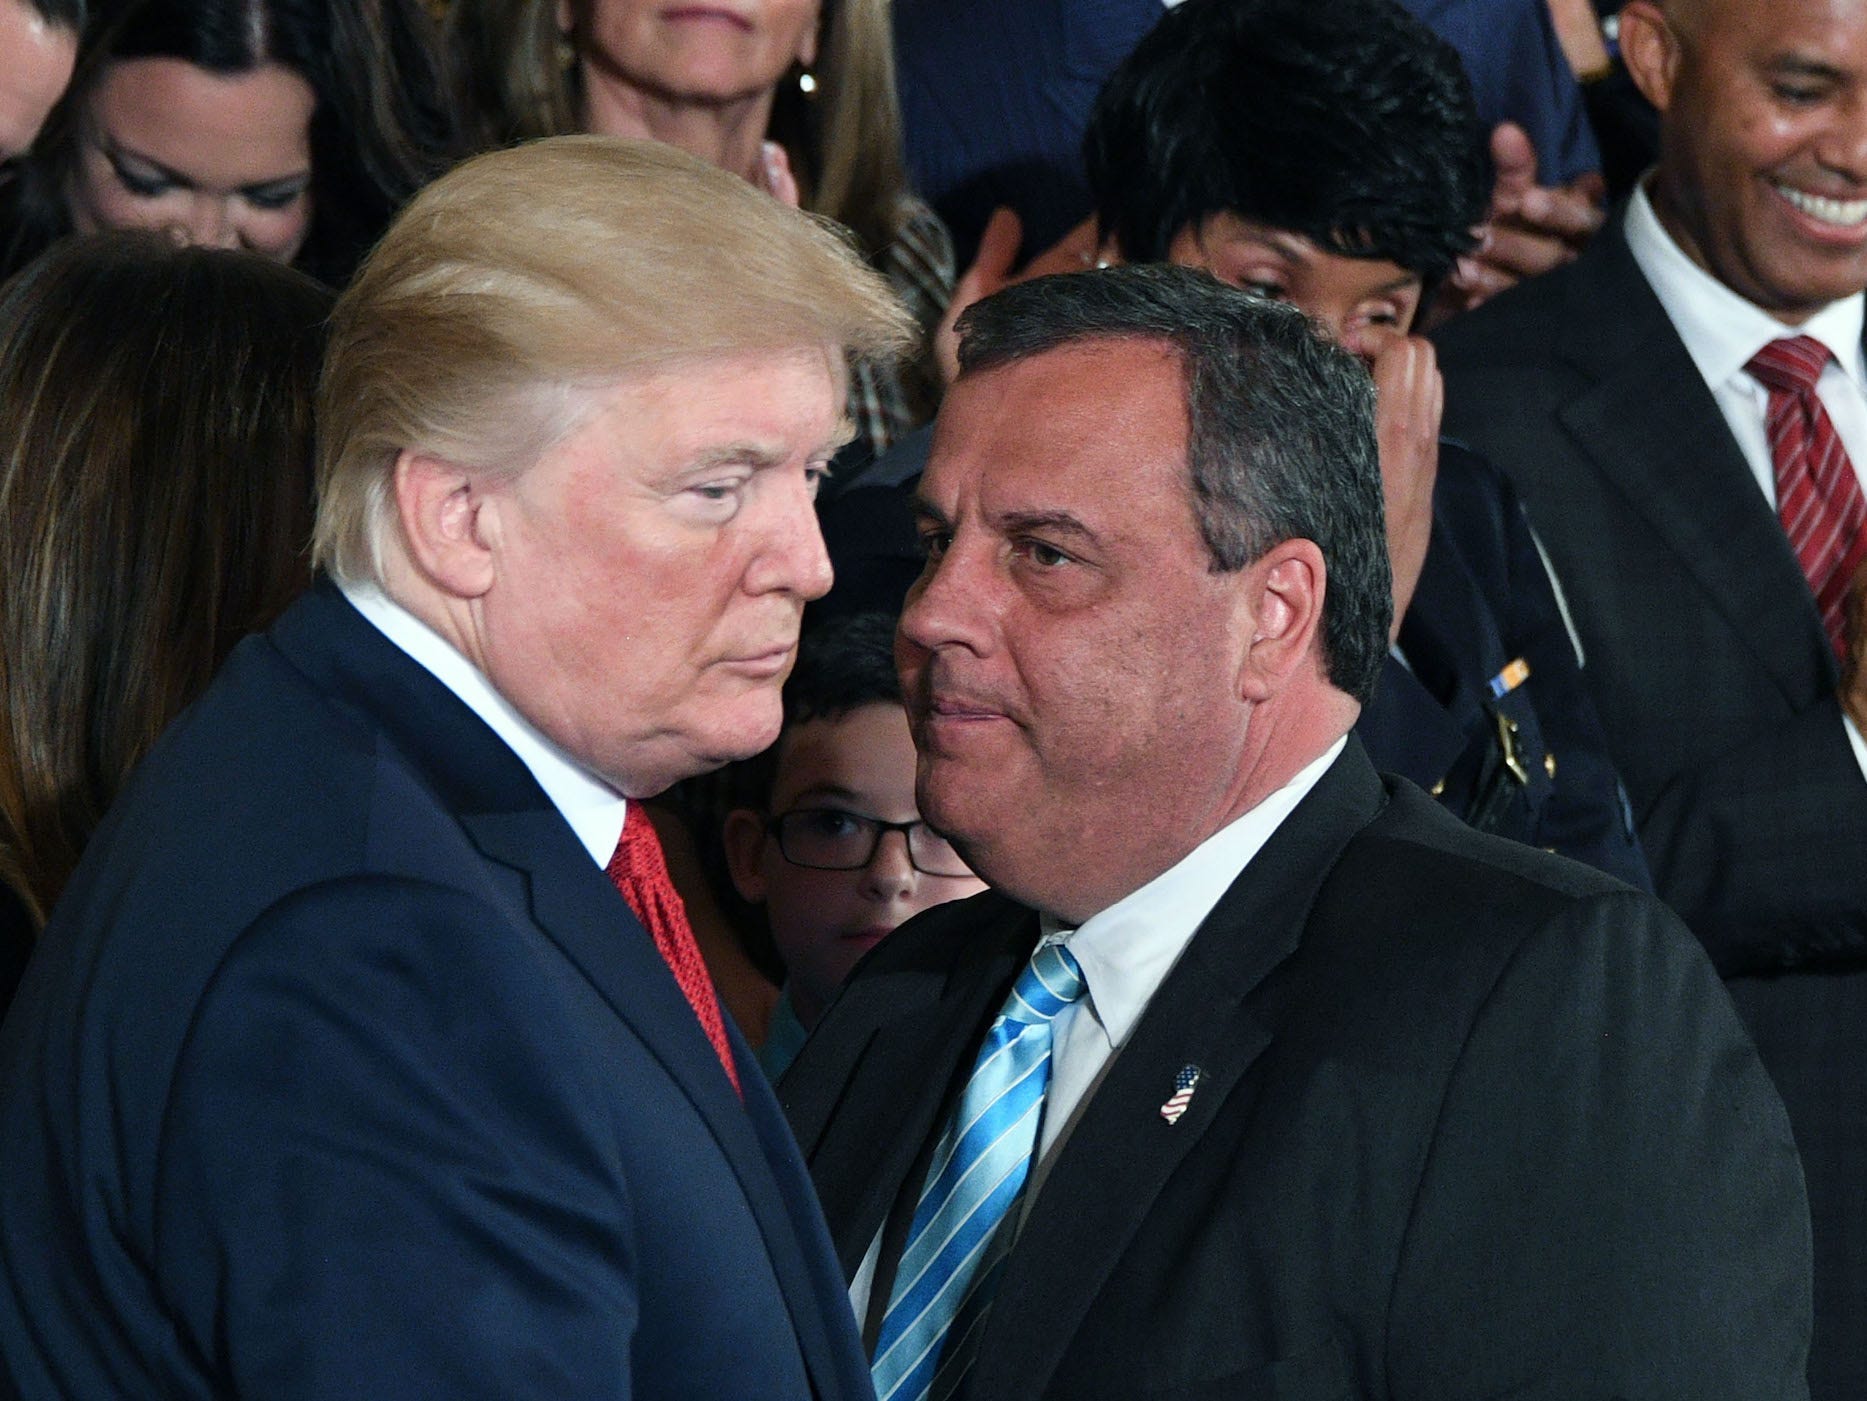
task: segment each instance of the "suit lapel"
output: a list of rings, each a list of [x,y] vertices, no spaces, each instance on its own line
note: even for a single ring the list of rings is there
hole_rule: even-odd
[[[753,1115],[778,1122],[760,1069],[730,1032],[747,1097],[764,1097],[760,1105],[740,1104],[698,1020],[650,936],[512,751],[436,679],[405,655],[355,612],[328,581],[321,581],[275,634],[281,649],[340,701],[353,705],[382,731],[455,814],[479,852],[517,877],[533,923],[562,951],[692,1103],[732,1168],[760,1230],[792,1315],[809,1370],[823,1396],[846,1392],[823,1320],[836,1301],[826,1301],[808,1269],[805,1238],[774,1176],[783,1154],[768,1152]]]
[[[1627,248],[1621,222],[1613,219],[1576,269],[1559,352],[1593,382],[1558,412],[1565,429],[1671,552],[1789,699],[1805,693],[1810,656],[1829,652],[1814,603],[1782,528],[1770,510],[1701,375]],[[1604,325],[1615,325],[1621,334],[1602,336]]]
[[[1358,742],[1351,737],[1348,747],[1234,883],[1200,927],[1090,1099],[1030,1209],[999,1286],[973,1377],[978,1395],[1038,1395],[1044,1391],[1088,1312],[1178,1166],[1196,1149],[1216,1119],[1246,1114],[1257,1084],[1246,1073],[1272,1043],[1272,1030],[1254,1013],[1255,993],[1297,947],[1317,892],[1348,840],[1372,819],[1384,801],[1381,786]],[[1197,1065],[1201,1077],[1182,1118],[1171,1124],[1159,1113],[1181,1068]]]
[[[953,944],[954,958],[944,977],[932,978],[924,971],[885,974],[857,983],[857,992],[875,1008],[876,1030],[852,1051],[842,1076],[833,1076],[819,1113],[787,1101],[822,1199],[839,1204],[832,1236],[846,1276],[852,1276],[919,1159],[939,1131],[943,1112],[960,1079],[969,1073],[976,1047],[1036,940],[1036,918],[1029,910],[999,899],[994,915]],[[859,1112],[837,1113],[844,1106],[858,1107]]]

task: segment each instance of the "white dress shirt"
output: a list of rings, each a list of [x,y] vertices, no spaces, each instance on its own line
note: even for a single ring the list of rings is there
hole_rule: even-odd
[[[626,815],[626,799],[612,787],[543,734],[494,688],[486,676],[439,634],[372,584],[339,584],[346,599],[393,644],[431,674],[491,728],[527,768],[599,867],[606,868],[618,844]]]
[[[1074,1123],[1188,943],[1223,895],[1346,746],[1343,736],[1277,791],[1207,839],[1174,866],[1071,931],[1043,915],[1043,939],[1063,943],[1075,957],[1085,977],[1086,995],[1059,1013],[1053,1024],[1051,1076],[1044,1103],[1035,1162],[1019,1208],[1026,1213]],[[885,1224],[872,1240],[851,1285],[850,1296],[859,1322],[865,1318]]]
[[[1800,327],[1790,327],[1746,300],[1691,260],[1659,221],[1643,186],[1636,186],[1626,212],[1624,230],[1630,252],[1674,326],[1711,393],[1772,512],[1777,508],[1774,464],[1767,436],[1768,390],[1743,367],[1768,341],[1800,334],[1819,340],[1833,355],[1816,385],[1816,394],[1827,411],[1857,476],[1867,491],[1867,366],[1863,361],[1862,338],[1867,298],[1858,293],[1825,306]],[[1844,727],[1858,764],[1867,777],[1867,743],[1851,719],[1844,716]]]

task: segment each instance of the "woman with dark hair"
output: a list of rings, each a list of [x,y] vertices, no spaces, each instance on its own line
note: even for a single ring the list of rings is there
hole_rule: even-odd
[[[160,732],[203,688],[238,638],[268,624],[309,578],[305,556],[312,520],[312,406],[330,294],[307,277],[250,254],[173,247],[155,236],[122,233],[67,240],[0,289],[0,580],[0,1010],[10,998],[20,964],[118,787]]]
[[[86,28],[73,82],[0,209],[7,271],[15,270],[65,233],[128,227],[160,229],[182,243],[248,249],[296,265],[333,285],[342,285],[401,203],[463,153],[457,102],[432,26],[418,0],[108,0]]]
[[[658,0],[454,0],[451,24],[456,51],[486,138],[494,143],[577,132],[658,139],[749,180],[779,198],[845,225],[930,336],[952,294],[954,274],[951,239],[933,211],[911,193],[904,165],[888,0],[753,0],[668,4]],[[940,384],[930,353],[893,372],[855,365],[849,403],[859,438],[876,452],[932,415]]]

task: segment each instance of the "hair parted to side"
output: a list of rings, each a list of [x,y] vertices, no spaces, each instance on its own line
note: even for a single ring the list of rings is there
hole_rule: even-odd
[[[177,248],[156,234],[113,233],[67,239],[0,289],[0,633],[0,879],[20,892],[35,920],[43,920],[124,778],[177,713],[199,693],[239,638],[268,625],[310,578],[305,552],[312,516],[312,404],[331,293],[301,274],[251,253]]]
[[[1004,290],[971,306],[959,322],[961,377],[1087,340],[1122,338],[1162,342],[1178,354],[1185,377],[1191,500],[1214,571],[1236,571],[1286,539],[1309,539],[1322,551],[1326,572],[1322,643],[1331,684],[1366,704],[1386,655],[1392,600],[1371,378],[1357,358],[1329,342],[1299,310],[1227,287],[1204,272],[1156,263],[1040,278]]]
[[[1100,228],[1130,262],[1163,262],[1176,235],[1222,212],[1305,236],[1326,250],[1392,262],[1433,285],[1476,243],[1472,229],[1485,215],[1491,184],[1485,133],[1458,53],[1392,0],[1187,0],[1163,17],[1103,86],[1084,137],[1084,159]]]
[[[817,346],[885,361],[903,352],[913,326],[888,286],[829,224],[786,207],[737,178],[661,143],[575,135],[536,142],[469,160],[421,193],[399,217],[336,306],[319,402],[319,507],[313,561],[344,581],[382,580],[382,546],[396,529],[390,482],[398,454],[412,449],[481,473],[516,476],[583,420],[596,390],[634,375],[740,352]]]

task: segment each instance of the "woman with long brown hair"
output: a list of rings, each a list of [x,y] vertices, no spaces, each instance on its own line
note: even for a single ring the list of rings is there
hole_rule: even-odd
[[[239,637],[266,624],[306,582],[305,550],[312,520],[311,408],[330,293],[303,275],[252,254],[175,247],[151,235],[113,234],[67,240],[0,289],[0,589],[0,1008],[8,999],[22,960],[119,785],[162,730],[202,688]]]

